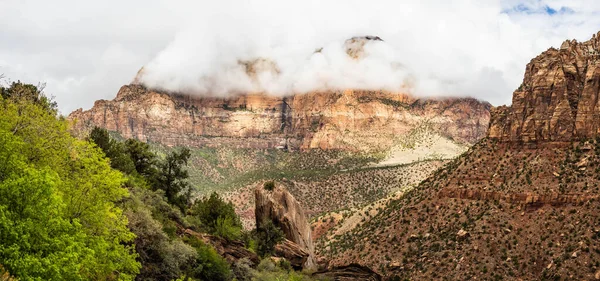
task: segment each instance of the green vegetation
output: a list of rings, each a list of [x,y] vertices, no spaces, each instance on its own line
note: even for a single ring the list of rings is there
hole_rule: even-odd
[[[188,161],[189,168],[189,181],[194,188],[193,195],[210,195],[213,191],[220,192],[233,190],[262,180],[283,180],[281,179],[315,181],[342,172],[358,169],[368,164],[382,159],[385,154],[365,154],[340,151],[306,150],[301,153],[292,153],[276,149],[235,148],[225,147],[216,148],[210,147],[190,148],[190,157]],[[167,147],[157,143],[150,143],[150,150],[158,155],[167,154],[178,149]]]
[[[208,198],[204,198],[196,203],[192,211],[195,217],[197,217],[207,232],[224,238],[230,240],[236,240],[241,238],[242,230],[242,225],[238,216],[235,212],[233,204],[224,202],[216,192],[213,192]]]
[[[67,122],[57,116],[56,105],[34,86],[16,82],[7,87],[0,87],[0,141],[0,221],[0,262],[16,279],[71,280],[133,280],[140,268],[133,247],[128,245],[136,237],[127,227],[127,220],[116,203],[128,197],[128,190],[121,187],[125,180],[121,173],[112,169],[100,150],[87,142],[76,139],[67,132]]]
[[[274,190],[275,186],[275,185],[274,181],[268,181],[266,182],[265,182],[263,187],[265,188],[263,189],[270,191]]]
[[[255,231],[255,236],[258,243],[257,248],[257,255],[264,257],[269,256],[274,254],[275,246],[279,243],[283,241],[284,237],[282,230],[273,223],[272,221],[268,220],[258,225]]]

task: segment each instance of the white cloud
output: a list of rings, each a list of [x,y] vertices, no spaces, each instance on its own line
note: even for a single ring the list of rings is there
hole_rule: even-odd
[[[142,65],[147,65],[147,81],[163,87],[198,92],[224,93],[229,91],[264,90],[275,93],[297,92],[323,87],[373,87],[394,88],[411,82],[413,94],[471,96],[490,101],[495,105],[510,103],[512,92],[520,83],[527,61],[551,46],[558,47],[564,39],[575,38],[583,42],[600,29],[600,2],[562,0],[548,1],[529,0],[525,1],[395,1],[391,0],[289,1],[262,0],[186,1],[122,1],[110,0],[93,3],[86,1],[62,0],[53,1],[3,0],[0,12],[0,72],[12,79],[20,79],[32,83],[47,82],[47,92],[56,96],[62,112],[67,114],[78,107],[90,107],[96,99],[113,97],[120,86],[129,82]],[[373,44],[366,50],[372,55],[359,63],[343,56],[341,45],[345,39],[358,35],[378,35],[386,42]],[[276,62],[281,74],[262,73],[254,83],[238,69],[237,60],[248,60],[262,56]],[[312,55],[313,50],[324,46],[322,53]]]

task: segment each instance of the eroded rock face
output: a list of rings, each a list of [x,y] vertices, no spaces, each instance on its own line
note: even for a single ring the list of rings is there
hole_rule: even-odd
[[[471,144],[483,137],[488,126],[490,104],[468,98],[418,99],[405,94],[380,91],[348,90],[306,93],[287,97],[278,97],[259,94],[249,94],[226,98],[208,97],[194,97],[150,90],[140,85],[133,84],[122,87],[113,101],[98,100],[90,110],[79,109],[70,114],[69,119],[74,121],[73,130],[83,135],[96,126],[119,132],[124,138],[135,138],[145,141],[157,142],[171,146],[181,145],[194,147],[207,146],[224,146],[241,148],[338,149],[357,151],[379,151],[389,149],[398,136],[405,135],[418,125],[427,122],[443,136],[461,143]]]
[[[265,189],[262,185],[258,185],[255,189],[255,213],[257,228],[263,223],[270,220],[282,230],[286,239],[298,245],[299,248],[309,254],[303,264],[303,268],[315,269],[316,265],[313,242],[311,234],[311,229],[303,210],[299,203],[295,199],[284,187],[279,185],[271,191]],[[292,245],[287,248],[297,248]]]
[[[522,85],[514,93],[511,107],[501,107],[494,109],[488,135],[491,138],[512,142],[569,141],[594,137],[600,133],[600,33],[595,35],[588,41],[581,43],[574,40],[564,42],[560,49],[551,48],[533,59],[527,66]]]

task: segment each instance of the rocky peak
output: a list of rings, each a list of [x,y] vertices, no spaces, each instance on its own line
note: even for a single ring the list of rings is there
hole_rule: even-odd
[[[368,35],[369,36],[357,36],[346,40],[344,44],[344,48],[346,49],[346,53],[353,59],[359,59],[363,57],[364,53],[364,48],[367,43],[377,41],[384,41],[380,37],[376,36],[372,36]]]
[[[276,225],[281,228],[286,239],[299,246],[299,248],[308,253],[308,257],[303,262],[303,268],[308,268],[312,269],[316,268],[316,264],[314,252],[314,247],[311,234],[311,229],[306,216],[301,206],[291,194],[282,185],[277,185],[273,190],[269,190],[263,187],[263,185],[258,185],[255,189],[255,213],[257,228],[266,221],[271,221]],[[285,244],[290,244],[287,240]]]
[[[513,94],[512,106],[493,109],[488,137],[507,142],[569,141],[594,137],[600,133],[600,33],[584,43],[573,40],[567,40],[561,45],[560,49],[550,48],[532,60],[527,66],[522,85]]]

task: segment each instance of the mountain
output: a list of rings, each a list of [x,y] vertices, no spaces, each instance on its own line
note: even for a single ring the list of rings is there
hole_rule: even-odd
[[[414,186],[444,163],[462,153],[484,136],[489,123],[491,104],[470,98],[418,98],[407,94],[384,91],[348,89],[305,93],[287,96],[272,96],[260,93],[250,93],[220,97],[194,95],[161,91],[141,85],[145,69],[141,69],[131,85],[122,86],[114,100],[99,100],[88,110],[79,109],[69,115],[74,133],[84,138],[94,126],[105,128],[121,138],[134,138],[150,143],[161,155],[177,146],[185,146],[192,149],[189,168],[191,181],[200,197],[212,191],[227,192],[227,198],[233,201],[247,228],[254,226],[254,205],[253,186],[263,180],[281,180],[304,207],[309,217],[343,208],[359,207],[384,198],[407,186]],[[363,55],[361,48],[368,42],[359,38],[351,38],[347,43],[348,54],[359,59]],[[259,69],[273,69],[272,65],[263,59],[244,63],[250,76]]]
[[[597,66],[600,61],[599,33],[586,42],[567,41],[558,49],[551,48],[532,60],[527,66],[523,84],[513,93],[513,105],[494,108],[487,136],[462,155],[445,166],[401,198],[390,202],[372,218],[352,231],[332,238],[330,242],[317,249],[322,257],[330,257],[332,266],[359,262],[394,280],[446,280],[469,279],[498,280],[600,280],[600,205],[598,201],[600,178],[600,153],[599,110],[600,78]]]
[[[527,66],[524,81],[514,93],[511,107],[500,107],[495,109],[494,118],[488,134],[490,138],[497,139],[501,141],[524,142],[557,142],[564,141],[569,142],[581,139],[588,139],[597,136],[600,132],[600,106],[598,94],[600,86],[599,48],[600,42],[600,33],[593,36],[591,40],[581,43],[574,40],[564,42],[559,49],[551,48],[532,60]]]
[[[389,150],[395,143],[397,136],[409,133],[411,129],[425,122],[431,124],[437,134],[461,144],[471,144],[483,137],[489,122],[490,104],[467,98],[418,99],[405,94],[380,91],[352,90],[316,92],[283,97],[271,96],[263,94],[248,94],[224,98],[191,96],[148,89],[142,85],[130,84],[122,87],[113,101],[98,100],[91,109],[84,111],[80,109],[70,114],[69,119],[77,121],[73,129],[85,133],[96,125],[119,133],[126,138],[136,138],[144,141],[161,143],[168,146],[211,147],[261,148],[314,149],[337,149],[359,151],[376,151]]]

